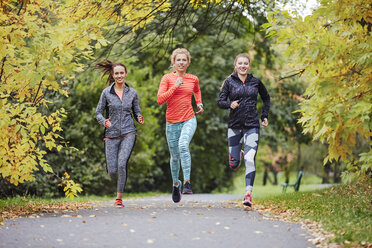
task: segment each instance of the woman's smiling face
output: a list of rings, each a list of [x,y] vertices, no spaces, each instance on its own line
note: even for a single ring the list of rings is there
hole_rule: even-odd
[[[115,66],[113,69],[113,77],[115,81],[115,83],[119,84],[123,84],[125,82],[125,78],[127,74],[127,73],[124,67],[122,66]]]
[[[184,73],[188,67],[189,65],[188,59],[186,54],[177,54],[174,60],[174,64],[173,65],[174,69],[178,72]]]
[[[248,58],[244,57],[239,57],[236,62],[235,65],[235,69],[238,74],[243,76],[247,75],[250,68],[250,63]]]

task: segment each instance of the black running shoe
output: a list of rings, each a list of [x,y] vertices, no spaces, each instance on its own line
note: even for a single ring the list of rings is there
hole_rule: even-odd
[[[188,182],[186,182],[183,186],[183,192],[181,193],[186,194],[193,194],[190,183]]]
[[[174,186],[173,184],[172,199],[175,203],[177,203],[181,201],[181,194],[180,189],[181,185],[181,181],[177,182],[179,183],[178,186]]]

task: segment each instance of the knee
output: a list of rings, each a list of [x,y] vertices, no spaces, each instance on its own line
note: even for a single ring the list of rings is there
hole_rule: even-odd
[[[180,153],[184,153],[189,151],[189,145],[187,141],[180,141],[179,144],[179,149]]]
[[[108,173],[110,177],[114,178],[116,176],[117,172],[117,170],[108,169]]]
[[[240,163],[240,160],[236,159],[231,156],[229,156],[229,165],[233,168],[237,167]]]

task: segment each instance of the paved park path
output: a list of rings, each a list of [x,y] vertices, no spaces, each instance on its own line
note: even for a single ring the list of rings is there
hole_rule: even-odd
[[[111,202],[95,203],[92,209],[85,209],[74,212],[62,213],[40,214],[25,218],[7,220],[4,226],[0,226],[0,247],[8,248],[19,247],[67,247],[71,248],[88,247],[165,248],[198,248],[271,247],[299,248],[315,247],[307,241],[311,236],[297,224],[269,220],[260,214],[245,207],[239,207],[237,203],[228,201],[242,198],[242,196],[218,194],[196,194],[192,195],[184,195],[181,202],[177,204],[172,203],[170,195],[124,200],[125,208],[114,208]]]

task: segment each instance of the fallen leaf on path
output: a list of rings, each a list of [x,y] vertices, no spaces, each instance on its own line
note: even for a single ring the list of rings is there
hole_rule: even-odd
[[[123,226],[128,226],[128,224],[124,223],[120,224]]]
[[[88,217],[92,218],[96,217],[96,215],[91,215]]]
[[[83,219],[82,223],[86,223],[85,219],[84,221]]]
[[[231,228],[227,226],[224,227],[225,230],[229,230]]]
[[[216,222],[216,225],[220,225],[221,223],[220,222]]]
[[[153,244],[155,242],[151,239],[148,239],[147,242],[149,244]]]
[[[256,234],[263,234],[263,232],[261,231],[255,231]]]
[[[200,237],[195,237],[193,238],[191,239],[193,240],[200,240]]]
[[[130,229],[130,232],[133,233],[136,231],[134,229]]]

